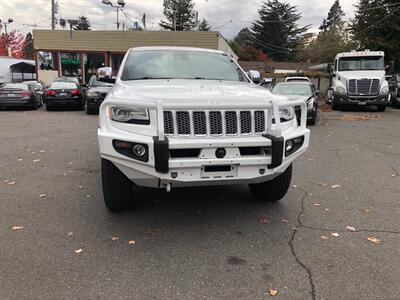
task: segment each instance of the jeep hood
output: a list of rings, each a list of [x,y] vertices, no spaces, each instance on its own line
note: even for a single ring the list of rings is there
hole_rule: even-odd
[[[136,101],[141,102],[154,102],[161,100],[166,103],[194,103],[192,104],[200,103],[204,104],[207,101],[221,101],[234,104],[239,103],[243,104],[243,101],[247,101],[250,103],[259,103],[274,98],[270,92],[262,87],[244,82],[232,82],[209,80],[150,80],[128,81],[118,81],[115,85],[112,90],[113,97],[118,100],[134,102]]]

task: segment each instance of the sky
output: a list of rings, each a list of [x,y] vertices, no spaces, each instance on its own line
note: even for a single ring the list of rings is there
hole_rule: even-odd
[[[214,30],[219,31],[228,39],[233,38],[240,29],[250,25],[258,16],[257,10],[262,6],[263,0],[194,0],[196,9],[199,14],[199,19],[206,18]],[[13,17],[14,22],[8,26],[9,30],[15,29],[26,33],[32,30],[32,24],[38,25],[37,29],[50,29],[51,5],[51,0],[0,0],[0,20],[6,20]],[[81,15],[88,17],[94,29],[111,30],[116,29],[116,11],[109,6],[102,4],[100,0],[55,0],[59,5],[57,18],[74,19]],[[164,19],[163,12],[163,0],[125,0],[126,5],[124,9],[128,16],[122,15],[122,20],[126,20],[127,25],[131,26],[134,21],[140,21],[145,12],[148,30],[159,30],[158,23],[160,19]],[[292,5],[296,6],[302,17],[299,22],[300,26],[311,25],[311,31],[316,31],[326,16],[334,0],[284,0]],[[341,5],[348,19],[354,17],[354,6],[359,0],[340,0]],[[110,0],[115,4],[117,0]]]

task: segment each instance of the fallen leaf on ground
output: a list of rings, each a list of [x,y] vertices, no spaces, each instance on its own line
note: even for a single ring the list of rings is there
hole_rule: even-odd
[[[378,115],[362,114],[364,113],[360,114],[346,114],[340,119],[347,121],[369,121],[367,120],[382,118],[380,117],[382,116]]]
[[[341,187],[342,186],[336,184],[331,186],[332,189],[336,189]]]
[[[366,209],[362,209],[363,212],[368,213],[370,213],[374,210],[367,208]]]
[[[91,197],[91,195],[87,195],[84,197],[89,198]]]
[[[32,161],[35,162],[33,163],[40,162],[40,159],[36,159]]]
[[[289,223],[289,221],[285,219],[282,219],[282,222],[285,223]]]
[[[47,197],[47,194],[39,194],[41,195],[38,197],[43,198]]]
[[[327,236],[321,236],[320,238],[323,240],[328,240],[331,239]]]
[[[336,237],[336,238],[340,236],[340,234],[336,232],[335,232],[331,234],[332,236]]]
[[[380,244],[381,241],[379,241],[381,240],[375,237],[367,237],[366,239],[371,242],[375,244]]]
[[[149,235],[153,232],[149,229],[145,229],[147,230],[144,230],[144,234]]]
[[[14,231],[21,230],[24,228],[23,226],[15,225],[13,226],[12,227],[13,232]]]
[[[346,228],[350,231],[355,232],[356,231],[355,227],[351,226],[347,226]]]
[[[79,184],[78,188],[81,189],[84,187],[80,185]]]
[[[77,254],[81,254],[83,251],[83,249],[76,249],[75,252]]]
[[[331,211],[330,210],[330,209],[325,208],[327,209],[323,209],[327,212]]]
[[[308,159],[310,161],[315,161],[317,159],[314,155],[313,157]]]
[[[293,188],[297,188],[299,186],[295,185],[292,185]]]
[[[20,158],[16,160],[20,162],[24,160]]]
[[[261,218],[260,223],[263,224],[270,224],[271,223],[270,220],[269,220],[266,218]]]
[[[136,242],[133,240],[129,240],[131,241],[128,241],[129,246],[130,245],[134,245]]]
[[[113,241],[115,241],[119,240],[119,237],[111,237],[112,242]]]
[[[323,182],[319,183],[320,186],[324,186],[324,187],[328,185],[325,183],[321,183]]]
[[[314,206],[320,206],[322,204],[318,203],[314,203]]]
[[[45,150],[41,150],[38,152],[42,153],[45,153]]]
[[[6,183],[9,185],[16,185],[16,182],[14,181],[7,181]]]
[[[73,232],[69,232],[68,231],[67,236],[73,236],[74,235]]]
[[[270,296],[274,297],[275,296],[278,294],[278,290],[273,288],[272,288],[268,290],[270,291],[269,292]]]
[[[73,162],[69,162],[68,165],[73,165]]]

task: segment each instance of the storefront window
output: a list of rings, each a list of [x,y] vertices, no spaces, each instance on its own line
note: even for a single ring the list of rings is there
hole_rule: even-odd
[[[62,75],[67,76],[77,76],[81,75],[81,69],[80,54],[77,52],[69,52],[65,53],[61,53],[61,59]]]
[[[40,70],[57,70],[58,68],[57,58],[57,54],[54,52],[39,51],[38,54],[38,63]]]

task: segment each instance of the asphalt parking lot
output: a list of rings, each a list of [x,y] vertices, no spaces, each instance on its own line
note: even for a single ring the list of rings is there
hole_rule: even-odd
[[[277,299],[400,299],[400,200],[400,109],[389,109],[384,114],[372,111],[332,112],[320,113],[317,125],[313,127],[310,151],[294,164],[293,185],[285,199],[278,204],[270,205],[259,203],[252,199],[246,186],[178,189],[168,193],[144,189],[138,190],[136,210],[121,214],[110,214],[103,204],[96,133],[97,116],[88,116],[80,111],[0,111],[1,144],[0,157],[0,299],[93,299],[268,299],[270,289],[277,289]]]

